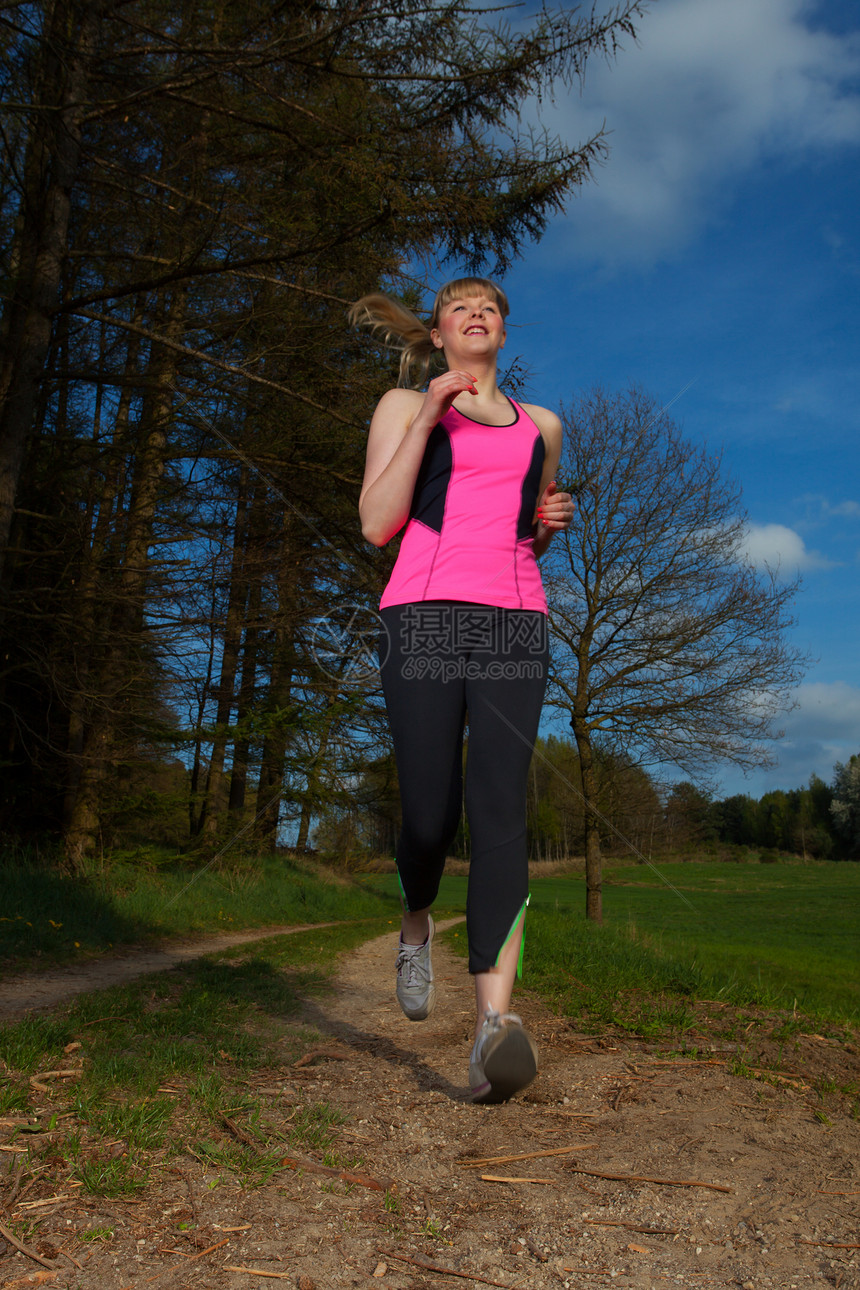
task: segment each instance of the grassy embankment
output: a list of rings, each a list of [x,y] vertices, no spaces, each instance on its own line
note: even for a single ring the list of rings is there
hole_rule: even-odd
[[[3,863],[0,855],[0,966],[27,966],[55,962],[73,962],[133,944],[150,944],[167,939],[278,925],[297,925],[372,917],[400,909],[396,896],[380,896],[346,877],[281,856],[194,868],[168,858],[145,864],[127,859],[104,865],[94,863],[81,879],[73,880],[44,865]]]
[[[46,1170],[55,1190],[112,1197],[141,1191],[164,1170],[179,1172],[192,1156],[208,1170],[207,1185],[258,1186],[285,1169],[285,1159],[297,1151],[336,1169],[356,1169],[361,1159],[336,1143],[336,1128],[342,1117],[336,1108],[303,1094],[290,1066],[320,1043],[319,1035],[301,1020],[300,1008],[327,990],[335,955],[391,928],[394,920],[380,917],[258,942],[250,955],[238,949],[187,964],[180,969],[77,998],[70,1007],[0,1026],[0,1124],[5,1151],[12,1153],[12,1195],[22,1194]],[[24,1241],[37,1237],[40,1220],[13,1216],[12,1229]],[[80,1241],[110,1240],[112,1231],[94,1225],[77,1234]]]

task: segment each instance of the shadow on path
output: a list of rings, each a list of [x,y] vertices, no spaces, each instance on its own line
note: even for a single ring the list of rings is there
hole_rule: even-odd
[[[333,992],[319,1000],[305,999],[303,1017],[321,1033],[407,1072],[418,1093],[438,1092],[455,1102],[471,1103],[470,1087],[452,1081],[444,1071],[465,1058],[460,1040],[451,1039],[450,1026],[457,1009],[471,1007],[472,984],[464,961],[456,959],[439,941],[434,945],[434,967],[440,988],[434,1013],[425,1022],[411,1022],[401,1014],[395,1000],[394,960],[398,933],[388,933],[370,940],[342,958],[333,983]],[[461,916],[437,921],[437,933],[461,924],[466,920]]]
[[[433,1091],[440,1092],[453,1101],[470,1103],[471,1091],[469,1087],[453,1083],[414,1049],[407,1048],[388,1038],[362,1029],[352,1024],[330,1017],[322,1005],[315,1003],[306,1003],[303,1009],[304,1018],[323,1034],[327,1035],[361,1051],[369,1052],[375,1057],[408,1071],[415,1085],[416,1090],[425,1093]]]

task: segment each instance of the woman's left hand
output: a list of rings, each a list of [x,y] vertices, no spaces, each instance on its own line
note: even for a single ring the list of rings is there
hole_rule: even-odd
[[[553,480],[547,486],[538,504],[537,511],[538,521],[550,532],[562,531],[569,526],[575,513],[575,506],[571,494],[557,491],[557,483]]]

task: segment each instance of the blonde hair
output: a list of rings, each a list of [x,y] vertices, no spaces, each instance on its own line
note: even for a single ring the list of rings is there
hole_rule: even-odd
[[[398,300],[380,293],[368,294],[357,301],[349,310],[349,320],[353,325],[368,328],[379,336],[385,345],[400,352],[400,360],[398,386],[419,386],[426,381],[432,361],[439,353],[431,338],[431,331],[437,327],[440,312],[453,298],[486,295],[496,303],[503,318],[509,314],[509,300],[500,286],[488,279],[476,277],[465,277],[448,282],[438,291],[428,322],[424,322]],[[412,379],[412,368],[418,368],[417,380]]]

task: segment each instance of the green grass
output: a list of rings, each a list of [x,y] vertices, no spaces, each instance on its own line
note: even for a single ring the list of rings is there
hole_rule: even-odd
[[[442,877],[438,897],[433,910],[434,918],[439,919],[465,913],[466,905],[466,877],[446,875]],[[397,916],[399,921],[399,887],[397,874],[370,874],[361,879],[363,885],[385,898],[397,900]]]
[[[743,996],[747,991],[767,1006],[800,1010],[829,1020],[858,1024],[860,1014],[860,864],[826,863],[811,865],[781,864],[758,866],[715,864],[658,864],[659,874],[645,866],[608,869],[604,894],[605,917],[612,926],[624,926],[631,938],[640,940],[663,959],[676,959],[704,978],[706,992],[716,985],[718,994]]]
[[[284,856],[238,861],[234,865],[191,868],[177,859],[158,865],[125,861],[106,866],[93,864],[83,877],[72,879],[40,865],[0,864],[0,887],[3,893],[0,909],[0,965],[67,962],[92,956],[129,943],[151,943],[166,938],[245,929],[277,924],[290,925],[372,917],[399,906],[396,896],[384,898],[344,876]]]
[[[284,1154],[292,1149],[331,1154],[341,1116],[335,1109],[300,1096],[289,1104],[273,1089],[257,1093],[260,1083],[282,1085],[292,1063],[320,1039],[298,1016],[303,1002],[330,990],[331,969],[338,955],[393,927],[393,920],[379,917],[291,935],[276,936],[125,985],[78,998],[64,1014],[38,1015],[0,1027],[0,1061],[5,1069],[3,1110],[30,1114],[37,1122],[12,1131],[14,1145],[29,1148],[15,1159],[24,1166],[24,1183],[49,1163],[53,1179],[77,1181],[88,1194],[117,1197],[144,1190],[157,1169],[189,1154],[246,1187],[259,1186],[279,1171]],[[75,1080],[49,1082],[47,1095],[31,1087],[28,1077],[46,1070],[66,1069],[80,1066],[83,1073]]]
[[[583,875],[533,880],[528,918],[524,983],[565,1013],[596,1028],[611,1022],[647,1035],[691,1030],[696,1023],[692,1003],[702,1000],[791,1012],[796,1008],[815,1022],[858,1025],[860,1016],[860,866],[846,863],[749,865],[721,863],[665,863],[653,869],[643,865],[607,866],[604,875],[604,925],[599,927],[584,920],[585,890]],[[438,904],[454,913],[465,910],[466,878],[444,877]],[[370,880],[377,891],[394,892],[397,878],[380,874]],[[451,938],[455,947],[463,947],[463,937]]]

